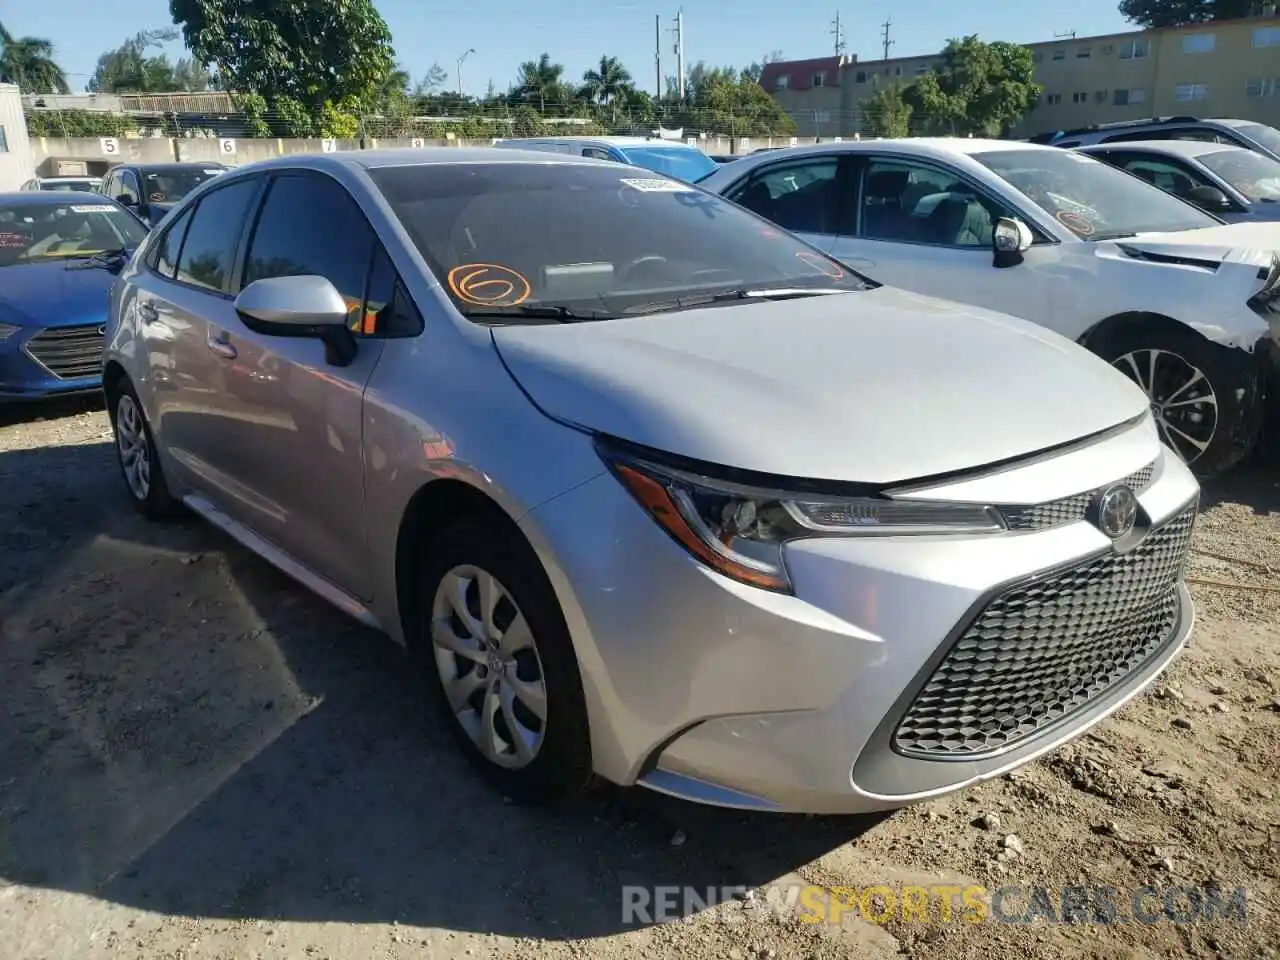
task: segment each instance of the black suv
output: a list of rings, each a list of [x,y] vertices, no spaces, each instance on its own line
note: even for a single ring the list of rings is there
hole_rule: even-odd
[[[202,183],[229,169],[226,165],[216,162],[173,162],[167,163],[121,164],[109,169],[97,191],[111,197],[132,210],[150,226],[154,227],[175,204]]]
[[[1280,161],[1280,130],[1258,122],[1235,119],[1204,119],[1186,116],[1176,116],[1091,125],[1086,127],[1037,135],[1028,139],[1032,142],[1067,148],[1080,146],[1129,141],[1173,140],[1196,140],[1228,144],[1245,148]]]

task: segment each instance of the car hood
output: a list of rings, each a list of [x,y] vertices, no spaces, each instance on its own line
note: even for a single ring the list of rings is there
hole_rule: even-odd
[[[494,327],[493,340],[507,368],[537,406],[557,419],[676,455],[776,475],[885,484],[974,468],[1023,456],[1110,428],[1145,412],[1148,400],[1134,384],[1083,348],[1041,327],[1003,315],[884,287],[872,291],[553,326]]]
[[[1269,265],[1274,252],[1280,250],[1280,223],[1261,220],[1254,220],[1183,231],[1164,233],[1147,233],[1127,238],[1099,242],[1099,246],[1127,247],[1159,256],[1179,257],[1216,263],[1233,262],[1262,266]]]
[[[55,327],[104,321],[107,311],[107,293],[116,277],[105,268],[67,269],[70,264],[84,261],[58,260],[0,267],[0,321],[26,326]]]

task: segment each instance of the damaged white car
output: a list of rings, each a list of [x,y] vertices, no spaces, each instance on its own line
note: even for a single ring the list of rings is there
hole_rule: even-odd
[[[1280,335],[1280,223],[1229,224],[1136,178],[1083,155],[1019,142],[943,137],[822,144],[747,157],[710,175],[698,185],[725,196],[811,241],[851,267],[885,284],[1000,311],[1034,321],[1082,343],[1132,377],[1147,393],[1164,440],[1203,477],[1220,473],[1241,460],[1256,442],[1262,423],[1273,345]]]

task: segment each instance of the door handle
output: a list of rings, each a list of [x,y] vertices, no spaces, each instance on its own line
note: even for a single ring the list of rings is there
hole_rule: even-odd
[[[235,347],[230,341],[230,333],[224,330],[210,330],[207,334],[206,343],[209,350],[221,357],[228,359],[233,359],[238,355]]]
[[[138,313],[144,323],[149,324],[158,322],[159,318],[159,313],[154,304],[149,301],[141,301],[138,306]]]

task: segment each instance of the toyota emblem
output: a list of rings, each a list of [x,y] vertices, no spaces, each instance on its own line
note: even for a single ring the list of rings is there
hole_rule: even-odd
[[[1103,533],[1114,540],[1121,539],[1133,530],[1137,518],[1138,502],[1136,495],[1128,485],[1118,484],[1105,489],[1097,498],[1095,509],[1096,524]]]

